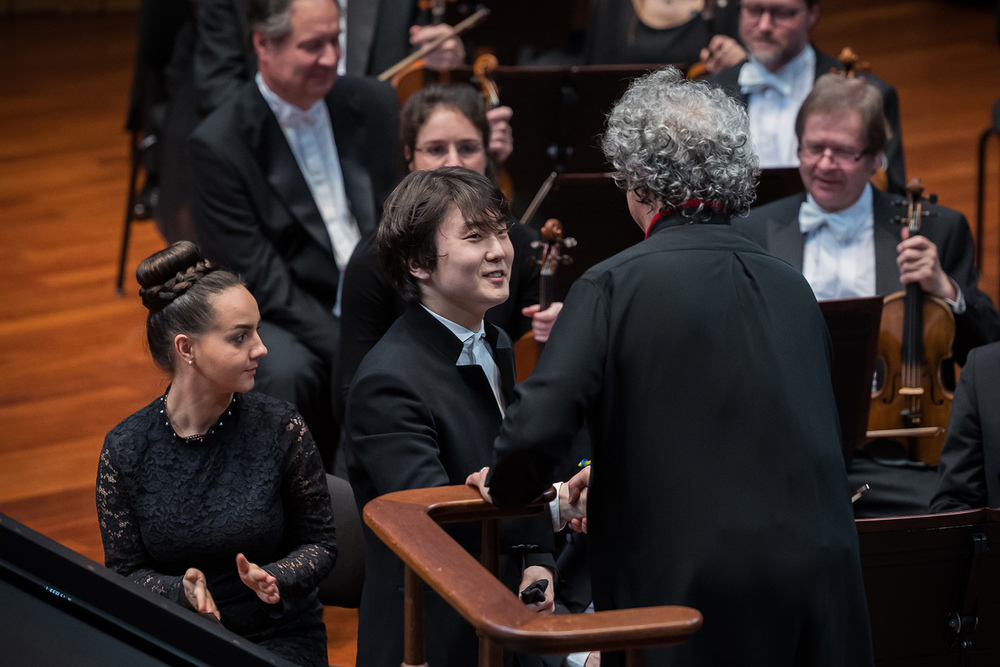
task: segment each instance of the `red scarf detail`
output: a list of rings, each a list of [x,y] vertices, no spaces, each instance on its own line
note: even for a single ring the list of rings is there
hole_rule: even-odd
[[[683,202],[672,209],[661,209],[654,217],[651,221],[644,238],[648,239],[650,234],[658,222],[662,219],[675,214],[682,209],[686,209],[697,208],[703,206],[717,210],[721,210],[721,205],[714,202],[708,202],[698,199],[691,199]]]

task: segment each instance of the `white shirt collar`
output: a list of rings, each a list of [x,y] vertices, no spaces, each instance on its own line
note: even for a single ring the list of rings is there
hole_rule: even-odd
[[[479,327],[478,331],[472,331],[434,312],[421,303],[421,307],[439,321],[463,343],[471,336],[475,334],[485,336],[485,321],[481,321]]]
[[[814,49],[811,45],[807,44],[800,53],[778,70],[772,73],[773,75],[784,81],[793,84],[797,78],[807,72],[811,75],[814,73],[816,64],[816,54]],[[757,62],[751,55],[750,61]]]
[[[835,213],[834,215],[840,215],[849,218],[871,217],[873,204],[873,197],[872,186],[868,182],[859,198],[852,204],[848,207]],[[816,201],[811,194],[807,194],[807,201],[826,213],[830,213],[817,204]]]
[[[282,128],[297,127],[304,122],[313,127],[318,123],[325,108],[324,100],[319,100],[306,110],[286,101],[268,87],[259,70],[255,76],[255,80],[262,95],[273,112]]]

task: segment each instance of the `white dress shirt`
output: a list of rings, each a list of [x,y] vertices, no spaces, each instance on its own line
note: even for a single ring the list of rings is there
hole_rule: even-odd
[[[795,133],[795,122],[799,109],[813,87],[815,74],[816,58],[815,50],[809,44],[798,55],[777,72],[770,72],[753,58],[742,66],[738,80],[742,93],[748,97],[748,110],[750,131],[762,168],[796,167],[799,163],[797,152],[798,145]]]
[[[802,273],[812,287],[818,300],[874,296],[876,292],[874,227],[871,184],[865,186],[861,197],[848,208],[836,213],[828,213],[818,206],[811,195],[807,195],[807,201],[801,205],[799,215],[800,230],[805,234]]]
[[[872,186],[868,183],[860,198],[847,209],[834,213],[825,212],[809,194],[798,212],[800,229],[806,236],[803,253],[803,274],[811,286],[818,300],[875,296],[877,292]],[[963,315],[966,309],[966,301],[957,283],[949,277],[957,293],[956,300],[945,299],[955,315]]]
[[[463,344],[462,353],[457,361],[455,366],[479,365],[483,370],[490,385],[502,415],[505,414],[505,406],[501,386],[501,377],[499,369],[495,362],[489,345],[485,339],[485,322],[481,321],[478,331],[474,332],[432,311],[422,304],[423,308],[455,335]]]
[[[328,110],[323,100],[318,101],[307,111],[285,101],[269,89],[258,71],[256,75],[257,85],[277,119],[327,228],[334,252],[334,258],[339,271],[344,270],[360,238],[360,232],[356,222],[351,214]]]
[[[346,73],[346,59],[345,57],[347,45],[347,22],[348,0],[339,0],[340,10],[339,20],[340,34],[339,42],[341,50],[341,56],[338,63],[338,75],[343,77]],[[372,3],[375,0],[364,0]]]

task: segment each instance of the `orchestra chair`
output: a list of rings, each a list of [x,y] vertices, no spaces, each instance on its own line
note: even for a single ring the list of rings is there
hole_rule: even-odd
[[[1000,99],[998,99],[993,108],[991,127],[984,131],[980,138],[978,150],[977,184],[976,243],[976,266],[982,272],[982,253],[985,222],[985,189],[986,167],[986,154],[991,137],[1000,138]]]
[[[503,664],[503,650],[540,654],[562,654],[592,650],[625,651],[628,667],[643,667],[643,648],[682,643],[702,625],[702,613],[689,607],[663,606],[603,611],[590,614],[538,614],[529,610],[496,576],[499,563],[497,522],[502,518],[534,515],[547,510],[546,503],[556,496],[553,488],[532,504],[522,508],[501,509],[485,502],[476,489],[462,485],[398,491],[372,499],[364,508],[365,523],[404,563],[404,667],[425,667],[422,588],[425,582],[474,627],[480,639],[478,667],[498,667]],[[439,524],[482,521],[482,564],[456,542]]]
[[[941,514],[856,520],[876,666],[881,667],[974,667],[1000,664],[1000,541],[1000,509],[983,509]]]
[[[141,196],[145,178],[140,182],[140,173],[143,169],[144,159],[149,152],[156,144],[158,140],[156,134],[148,134],[142,137],[139,131],[133,131],[131,135],[130,160],[130,171],[121,244],[119,255],[115,290],[117,295],[123,295],[124,274],[132,222],[152,219],[154,203]]]
[[[319,598],[323,605],[349,608],[359,607],[365,575],[363,533],[361,516],[357,508],[352,489],[348,481],[335,475],[327,474],[327,481],[332,503],[337,547],[337,557],[334,569],[319,585]]]

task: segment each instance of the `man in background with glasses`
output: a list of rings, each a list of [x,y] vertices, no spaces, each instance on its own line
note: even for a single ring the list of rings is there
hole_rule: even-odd
[[[953,349],[955,361],[963,365],[970,349],[998,339],[1000,318],[989,297],[978,289],[978,272],[973,265],[974,246],[966,218],[957,211],[929,203],[919,235],[911,235],[892,219],[905,215],[907,208],[896,204],[900,197],[875,190],[869,182],[883,157],[889,134],[878,89],[862,80],[829,73],[819,78],[800,109],[794,125],[798,140],[799,172],[807,191],[752,210],[746,219],[734,223],[775,255],[801,270],[819,300],[884,295],[902,290],[905,284],[918,283],[925,293],[945,298],[955,315],[956,333]],[[888,452],[872,454],[869,447],[855,455],[850,473],[853,489],[868,482],[872,489],[855,504],[857,516],[882,516],[926,513],[937,480],[932,468],[890,456]]]
[[[747,104],[751,132],[763,169],[798,166],[797,144],[794,132],[795,116],[817,78],[833,69],[843,69],[843,65],[834,57],[816,50],[809,42],[809,34],[819,17],[818,0],[747,0],[741,4],[739,23],[740,38],[748,54],[747,61],[724,70],[709,80]],[[898,96],[894,88],[875,76],[864,75],[882,94],[885,115],[893,132],[885,150],[886,165],[879,165],[885,169],[890,192],[905,193],[905,167],[900,129]]]

